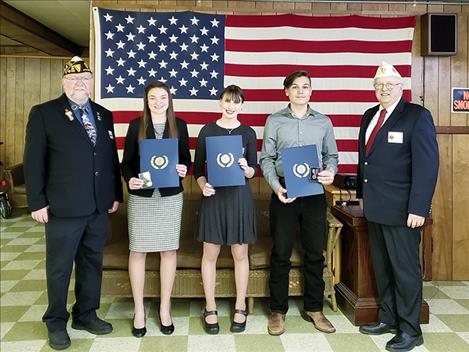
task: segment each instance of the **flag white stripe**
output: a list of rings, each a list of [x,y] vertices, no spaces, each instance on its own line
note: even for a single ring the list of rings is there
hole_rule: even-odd
[[[286,26],[276,27],[233,27],[225,26],[225,39],[250,40],[263,40],[289,39],[292,40],[317,41],[357,40],[374,42],[375,41],[401,41],[408,38],[409,41],[413,36],[414,28],[386,29],[366,29],[349,27],[328,29],[316,28],[303,28]]]
[[[318,78],[312,77],[311,83],[313,91],[313,96],[315,90],[373,90],[373,78]],[[265,89],[265,87],[271,87],[271,89],[276,89],[280,90],[283,89],[283,81],[286,77],[247,77],[229,76],[225,75],[224,80],[225,86],[233,84],[237,85],[245,89]],[[403,89],[411,89],[411,78],[403,78]]]
[[[359,128],[357,127],[334,127],[335,138],[339,140],[355,140],[358,138]],[[122,123],[114,124],[115,132],[116,137],[125,137],[128,129],[128,124]],[[188,124],[188,129],[189,137],[198,137],[200,131],[204,125],[202,124]],[[255,130],[257,139],[263,139],[264,126],[250,126]]]
[[[357,165],[358,163],[358,152],[339,152],[339,164],[344,164],[348,165],[350,164]]]
[[[101,32],[100,26],[99,15],[99,11],[97,7],[93,7],[93,22],[95,34],[95,48],[94,53],[95,54],[94,61],[94,73],[102,72],[101,63],[101,42],[96,36],[99,36]],[[101,85],[101,74],[95,74],[93,78],[94,78],[94,100],[99,103],[101,101],[101,93],[100,89]]]
[[[382,62],[384,58],[395,65],[409,65],[411,60],[411,53],[406,52],[400,53],[389,53],[385,54],[381,53],[314,53],[278,52],[245,52],[225,51],[225,64],[232,64],[255,65],[277,65],[286,64],[327,66],[334,65],[350,65],[373,66],[379,66]]]
[[[377,104],[373,102],[316,102],[312,101],[310,104],[311,108],[327,115],[343,114],[348,115],[361,115],[369,108]],[[174,106],[175,112],[220,112],[219,100],[195,100],[179,99],[174,101]],[[143,107],[143,99],[123,98],[114,98],[110,99],[103,99],[97,102],[112,111],[142,111]],[[241,114],[270,114],[286,107],[288,102],[285,98],[285,101],[259,102],[245,102]]]

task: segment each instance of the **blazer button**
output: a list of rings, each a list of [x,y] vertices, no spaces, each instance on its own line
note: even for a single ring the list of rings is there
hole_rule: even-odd
[[[364,165],[368,165],[368,162],[364,162]],[[96,154],[95,153],[95,155],[96,155]]]
[[[364,182],[367,183],[369,181],[366,179],[364,179]]]
[[[93,155],[96,156],[98,154],[95,152],[93,152]]]
[[[99,174],[100,173],[96,171],[95,174],[95,176],[98,176]]]

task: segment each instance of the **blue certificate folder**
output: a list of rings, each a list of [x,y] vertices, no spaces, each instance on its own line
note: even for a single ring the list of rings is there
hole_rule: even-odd
[[[178,162],[178,139],[145,139],[140,142],[140,172],[150,172],[152,184],[151,188],[156,188],[175,187],[179,186],[179,177],[177,173],[176,166]]]
[[[286,148],[280,151],[283,162],[284,174],[287,192],[287,197],[290,198],[313,195],[324,193],[324,189],[321,183],[310,178],[310,172],[311,168],[320,168],[316,145],[306,145],[306,146]]]
[[[214,187],[233,186],[245,185],[245,176],[243,171],[238,164],[238,159],[243,157],[242,137],[239,135],[235,135],[231,136],[214,136],[206,137],[206,153],[208,180],[208,183]]]

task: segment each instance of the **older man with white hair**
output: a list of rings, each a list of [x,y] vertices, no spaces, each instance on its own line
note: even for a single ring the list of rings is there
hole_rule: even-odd
[[[116,211],[122,199],[122,187],[111,112],[90,100],[93,81],[92,72],[82,58],[74,57],[64,66],[62,82],[64,94],[55,99],[32,107],[26,131],[24,165],[28,203],[32,218],[36,221],[45,224],[46,244],[46,268],[48,307],[42,319],[47,327],[50,347],[57,350],[67,349],[72,344],[66,328],[69,315],[67,308],[67,299],[72,270],[75,263],[75,295],[76,301],[71,310],[73,319],[72,328],[100,335],[112,332],[112,325],[97,317],[96,312],[100,303],[103,250],[107,238],[108,214]]]
[[[359,161],[357,197],[362,200],[364,215],[367,220],[373,266],[376,279],[380,303],[378,323],[361,326],[359,331],[365,334],[376,335],[387,333],[398,333],[385,345],[388,351],[408,351],[424,343],[420,326],[420,312],[422,300],[422,280],[419,256],[420,228],[429,214],[438,172],[439,160],[435,129],[431,113],[421,106],[403,100],[403,83],[401,75],[392,65],[384,62],[377,70],[374,80],[375,93],[379,104],[365,112],[361,124],[359,135]]]

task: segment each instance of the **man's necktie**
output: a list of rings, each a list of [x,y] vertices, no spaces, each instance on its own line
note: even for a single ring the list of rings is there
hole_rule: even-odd
[[[84,108],[80,108],[79,107],[83,124],[83,125],[93,145],[95,145],[97,136],[95,127],[94,126],[87,115],[87,109],[86,107]]]
[[[382,109],[379,115],[379,117],[377,123],[371,133],[366,144],[366,154],[367,156],[372,146],[377,134],[383,123],[386,113],[387,113],[386,109]]]

